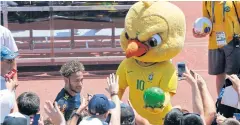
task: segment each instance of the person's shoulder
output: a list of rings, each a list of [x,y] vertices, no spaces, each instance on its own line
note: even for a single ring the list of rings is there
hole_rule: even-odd
[[[65,93],[65,89],[64,88],[62,89],[61,90],[57,95],[55,101],[57,101],[61,98],[64,97]]]
[[[0,29],[3,30],[7,29],[3,26],[1,25],[0,25]]]
[[[136,62],[135,63],[135,59],[131,58],[125,58],[120,64],[118,68],[129,67],[134,68],[130,66],[134,65]]]
[[[1,25],[0,26],[0,31],[9,33],[11,31],[9,29]]]

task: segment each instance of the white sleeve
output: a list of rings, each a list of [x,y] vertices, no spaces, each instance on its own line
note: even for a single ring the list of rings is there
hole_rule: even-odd
[[[11,93],[10,100],[10,104],[13,104],[11,105],[10,106],[10,107],[12,110],[15,106],[16,97],[15,96],[15,92],[12,91]]]
[[[6,33],[4,38],[5,46],[9,48],[10,50],[14,52],[18,52],[18,49],[15,41],[10,30],[7,29],[5,33]]]
[[[5,108],[13,109],[15,105],[15,99],[16,101],[15,97],[15,93],[12,91],[7,90],[9,89],[3,89],[5,90],[0,90],[0,94],[1,94],[0,98],[1,104],[7,104],[7,108],[6,106]]]

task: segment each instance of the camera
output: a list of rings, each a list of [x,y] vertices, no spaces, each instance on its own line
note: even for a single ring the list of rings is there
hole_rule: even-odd
[[[225,87],[233,85],[232,84],[232,83],[229,79],[225,79],[225,86],[224,84]],[[240,80],[240,74],[237,75]]]
[[[234,34],[233,37],[234,46],[237,47],[239,47],[240,45],[240,35],[238,34]]]

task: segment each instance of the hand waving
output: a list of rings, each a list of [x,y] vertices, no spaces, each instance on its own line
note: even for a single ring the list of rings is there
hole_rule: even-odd
[[[57,125],[65,125],[66,123],[65,119],[63,115],[58,106],[57,102],[54,103],[55,106],[52,105],[54,104],[50,101],[46,101],[44,106],[44,110],[48,116],[49,116],[53,123]]]
[[[111,73],[109,77],[107,77],[107,82],[108,88],[106,90],[111,94],[117,94],[119,89],[119,83],[118,85],[119,78],[120,77],[116,75],[112,73],[112,75]]]

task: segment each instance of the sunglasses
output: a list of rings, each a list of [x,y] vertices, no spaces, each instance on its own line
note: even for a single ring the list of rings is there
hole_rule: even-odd
[[[12,64],[14,60],[13,59],[11,60],[5,60],[6,63],[11,64]]]

